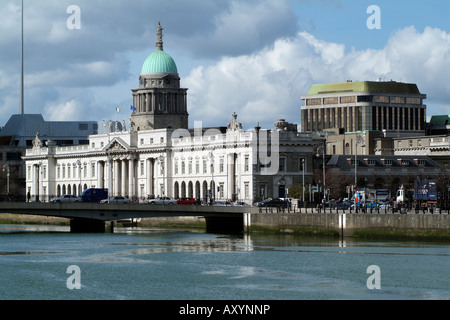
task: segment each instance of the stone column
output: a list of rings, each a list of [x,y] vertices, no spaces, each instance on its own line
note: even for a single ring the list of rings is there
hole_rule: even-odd
[[[233,195],[235,194],[235,155],[236,154],[232,153],[227,155],[227,198],[229,199],[233,199]]]
[[[129,161],[128,170],[128,178],[129,186],[128,190],[130,199],[133,199],[134,196],[137,196],[136,191],[135,172],[135,166],[134,159],[132,156]]]
[[[129,195],[127,193],[127,183],[126,185],[127,180],[127,176],[126,165],[127,165],[126,160],[122,160],[121,163],[122,166],[121,171],[121,195],[125,197],[125,196]]]
[[[104,175],[104,162],[100,161],[98,161],[97,164],[97,184],[98,188],[105,188]]]
[[[114,165],[113,176],[114,176],[112,180],[113,180],[114,184],[113,196],[115,196],[119,195],[120,186],[119,181],[119,160],[114,160]]]
[[[147,184],[146,188],[148,195],[154,195],[153,184],[153,175],[154,167],[153,160],[151,159],[147,159],[146,162],[146,184]]]

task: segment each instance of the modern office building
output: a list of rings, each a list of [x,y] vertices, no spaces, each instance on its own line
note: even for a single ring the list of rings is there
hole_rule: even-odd
[[[336,130],[341,134],[348,132],[367,131],[393,131],[403,135],[425,130],[426,107],[423,103],[427,96],[420,93],[417,85],[392,81],[381,81],[377,82],[365,81],[348,81],[342,83],[320,84],[312,85],[307,95],[301,97],[305,102],[301,109],[302,132]]]
[[[13,114],[0,132],[0,163],[3,167],[11,176],[11,192],[17,193],[19,189],[25,190],[25,163],[21,157],[25,155],[26,149],[33,146],[33,141],[37,135],[44,146],[49,141],[53,141],[57,146],[78,145],[85,145],[89,144],[89,136],[98,133],[98,123],[94,121],[46,121],[41,114]],[[0,190],[0,193],[7,192],[4,190]]]

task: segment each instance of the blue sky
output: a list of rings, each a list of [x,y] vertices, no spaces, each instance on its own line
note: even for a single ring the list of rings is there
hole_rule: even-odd
[[[428,116],[435,114],[450,114],[450,67],[449,2],[442,0],[421,1],[329,0],[147,0],[126,1],[122,0],[43,0],[37,1],[25,0],[25,69],[26,73],[25,112],[30,113],[42,113],[46,120],[106,120],[118,117],[114,112],[116,105],[127,111],[131,102],[131,89],[136,89],[142,64],[155,47],[157,22],[161,21],[164,28],[164,48],[176,61],[183,86],[189,89],[188,107],[191,127],[195,121],[202,121],[204,126],[226,125],[234,111],[247,130],[259,122],[265,128],[273,128],[273,123],[281,118],[293,123],[300,123],[301,95],[305,94],[312,84],[353,80],[375,80],[379,78],[418,84],[420,90],[427,95]],[[0,126],[5,124],[11,115],[19,112],[20,46],[20,0],[4,0],[0,5]],[[81,11],[81,30],[67,30],[66,22],[70,15],[65,11],[72,4],[78,5]],[[366,12],[370,5],[378,5],[381,15],[381,30],[369,30],[365,24],[371,15]],[[130,113],[122,112],[119,117],[127,118]]]
[[[426,27],[436,27],[448,31],[450,23],[448,16],[450,5],[448,1],[444,0],[418,1],[396,0],[336,0],[297,1],[293,0],[293,7],[299,17],[301,27],[319,39],[326,41],[344,43],[349,50],[353,47],[359,50],[370,48],[377,49],[382,49],[393,32],[408,26],[415,26],[418,30],[422,30]],[[377,5],[381,11],[381,30],[369,30],[366,26],[366,21],[371,15],[366,13],[370,5]]]

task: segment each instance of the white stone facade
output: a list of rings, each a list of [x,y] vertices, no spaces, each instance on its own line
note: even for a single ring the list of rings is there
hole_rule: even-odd
[[[124,124],[110,122],[106,133],[91,135],[87,146],[57,147],[51,140],[44,144],[36,137],[32,149],[26,150],[26,192],[30,200],[46,201],[49,197],[70,194],[78,195],[87,188],[108,188],[110,195],[122,195],[137,200],[150,196],[189,197],[199,198],[204,201],[229,199],[243,201],[251,204],[264,198],[287,197],[289,186],[312,181],[312,167],[313,139],[309,133],[297,133],[297,126],[282,120],[276,121],[274,130],[261,130],[258,126],[245,132],[234,113],[228,126],[213,128],[204,128],[197,122],[193,129],[187,129],[188,120],[186,89],[181,88],[176,68],[167,69],[166,61],[175,62],[165,53],[163,61],[151,54],[144,65],[149,65],[152,69],[144,68],[139,78],[139,89],[132,91],[133,99],[128,131]],[[162,55],[162,35],[158,33],[157,54]]]
[[[237,119],[234,115],[228,129],[223,128],[163,129],[127,132],[115,132],[90,136],[89,146],[57,147],[50,142],[45,146],[37,141],[32,149],[28,149],[25,156],[27,193],[34,199],[44,200],[56,195],[71,194],[77,195],[87,188],[109,188],[110,194],[127,196],[134,199],[144,199],[150,196],[165,195],[176,198],[187,196],[201,199],[205,202],[212,198],[216,200],[232,199],[250,203],[265,198],[287,196],[286,191],[291,185],[301,183],[303,176],[302,158],[306,160],[305,175],[308,181],[312,175],[312,166],[311,157],[313,145],[311,136],[294,131],[281,129],[245,131],[229,127]],[[265,173],[263,163],[268,163]]]

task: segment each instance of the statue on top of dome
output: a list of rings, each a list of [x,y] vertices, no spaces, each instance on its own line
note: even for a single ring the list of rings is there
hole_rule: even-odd
[[[156,48],[160,50],[163,50],[163,35],[162,31],[164,30],[161,25],[159,21],[158,24],[157,33],[157,37]]]

